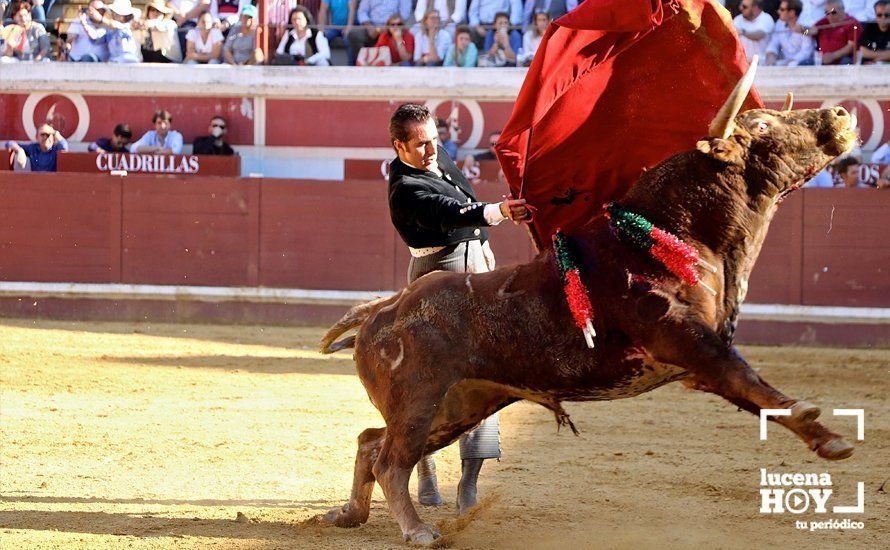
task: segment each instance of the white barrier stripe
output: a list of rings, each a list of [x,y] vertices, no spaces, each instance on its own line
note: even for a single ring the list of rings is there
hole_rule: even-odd
[[[0,297],[108,299],[123,300],[189,300],[209,302],[246,302],[325,305],[352,305],[373,299],[394,295],[392,291],[369,291],[323,290],[257,287],[222,287],[87,283],[5,282],[0,282]],[[791,305],[783,304],[743,304],[741,308],[741,319],[746,321],[807,322],[814,323],[853,324],[890,324],[890,308]]]
[[[108,299],[123,300],[188,300],[210,302],[261,302],[291,304],[351,305],[395,294],[391,291],[367,291],[319,290],[254,287],[221,287],[82,283],[4,282],[0,282],[0,297]]]

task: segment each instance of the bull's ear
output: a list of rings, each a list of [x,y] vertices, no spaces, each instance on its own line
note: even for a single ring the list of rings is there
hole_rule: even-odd
[[[696,143],[696,149],[702,153],[729,164],[741,164],[742,160],[742,147],[735,140],[727,140],[719,138],[710,138],[701,140]]]

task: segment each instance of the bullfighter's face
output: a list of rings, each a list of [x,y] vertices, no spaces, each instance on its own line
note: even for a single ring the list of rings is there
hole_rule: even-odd
[[[398,140],[394,142],[399,158],[405,163],[418,169],[431,170],[437,165],[437,150],[439,135],[435,120],[431,118],[422,124],[414,124],[411,128],[409,138],[405,143]]]
[[[855,118],[840,106],[827,109],[779,110],[757,109],[744,112],[735,119],[732,132],[726,139],[714,138],[699,143],[698,147],[700,151],[729,164],[743,168],[750,195],[763,194],[780,197],[800,187],[840,155],[850,151],[858,141]]]

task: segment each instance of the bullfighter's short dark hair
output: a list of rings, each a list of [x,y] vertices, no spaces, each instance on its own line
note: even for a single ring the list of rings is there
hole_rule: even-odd
[[[429,109],[423,105],[410,103],[401,105],[394,113],[391,118],[390,125],[390,138],[393,145],[395,141],[408,142],[410,135],[410,126],[417,124],[422,124],[434,117]]]

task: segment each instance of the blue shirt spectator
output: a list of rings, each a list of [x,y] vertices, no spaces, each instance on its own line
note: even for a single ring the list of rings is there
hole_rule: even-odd
[[[578,6],[578,0],[525,0],[524,11],[523,25],[527,26],[532,23],[532,14],[538,12],[547,12],[553,21],[572,11]]]
[[[472,0],[470,4],[469,13],[469,22],[471,26],[487,25],[491,25],[494,21],[496,15],[501,12],[509,14],[511,26],[522,26],[524,13],[522,0]]]
[[[411,13],[412,4],[411,0],[360,0],[358,8],[357,18],[359,24],[364,24],[369,22],[376,26],[384,26],[390,16],[396,13],[400,14],[402,18],[406,20],[410,17]]]
[[[7,148],[16,152],[14,163],[16,169],[25,170],[29,168],[33,172],[57,172],[57,154],[61,151],[68,151],[68,142],[49,125],[45,124],[38,129],[37,141],[21,146],[16,141],[10,141],[6,143]]]
[[[168,111],[162,110],[155,113],[152,119],[155,129],[147,132],[135,143],[131,145],[130,151],[136,153],[173,154],[181,154],[183,146],[183,138],[180,133],[172,129],[172,115]]]

